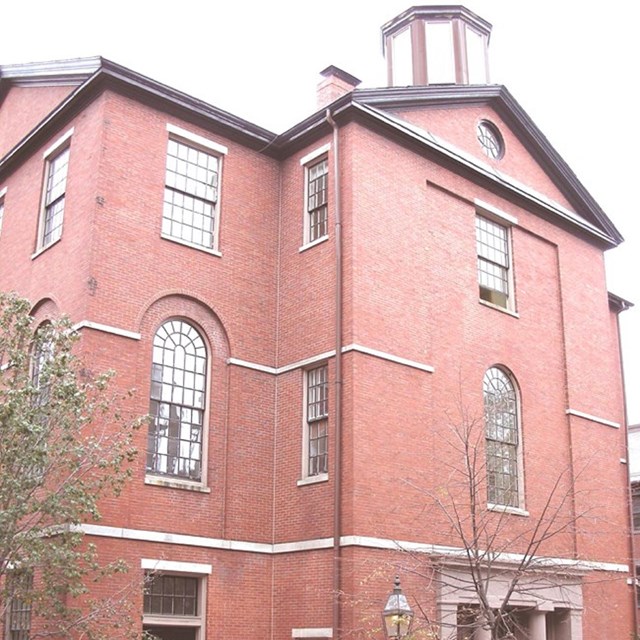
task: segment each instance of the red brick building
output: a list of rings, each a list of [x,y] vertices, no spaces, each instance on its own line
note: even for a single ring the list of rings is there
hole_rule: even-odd
[[[497,557],[490,597],[498,604],[530,548],[527,543],[538,523],[550,523],[554,533],[543,540],[510,601],[520,625],[517,637],[557,640],[627,638],[633,628],[634,595],[629,576],[630,543],[624,415],[616,314],[628,303],[606,292],[603,253],[623,241],[618,231],[506,88],[489,83],[487,53],[490,25],[462,7],[417,7],[382,27],[390,87],[358,90],[356,78],[332,66],[323,71],[318,111],[279,136],[102,58],[0,66],[0,287],[30,297],[37,320],[67,313],[81,332],[83,351],[96,369],[115,368],[119,387],[138,389],[139,410],[154,416],[148,433],[140,434],[140,456],[133,480],[120,498],[104,505],[102,522],[84,527],[104,558],[126,558],[135,573],[158,572],[152,586],[173,601],[183,592],[181,615],[169,615],[149,597],[138,596],[144,626],[165,638],[381,638],[379,615],[397,572],[423,628],[446,638],[488,637],[485,628],[461,629],[475,601],[451,509],[466,509],[468,490],[457,474],[465,467],[454,438],[464,425],[478,441],[481,509]]]

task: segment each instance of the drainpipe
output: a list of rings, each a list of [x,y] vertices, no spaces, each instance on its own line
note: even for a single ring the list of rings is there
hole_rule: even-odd
[[[624,430],[625,436],[625,458],[627,462],[627,490],[628,512],[630,528],[629,541],[629,547],[631,558],[631,568],[630,575],[633,587],[632,590],[633,604],[632,609],[633,613],[634,633],[638,634],[638,613],[636,581],[636,555],[633,520],[633,511],[630,468],[631,462],[629,454],[628,433],[628,419],[625,376],[624,372],[620,320],[620,312],[627,310],[633,305],[625,302],[620,303],[620,307],[616,314],[616,324],[622,388]]]
[[[342,451],[341,447],[342,433],[342,354],[343,330],[342,321],[343,311],[342,288],[342,231],[340,185],[340,178],[338,126],[332,117],[330,109],[326,109],[326,119],[333,130],[333,176],[335,205],[334,210],[335,228],[335,402],[334,487],[333,542],[333,610],[332,618],[333,636],[336,640],[341,637],[340,602],[341,574],[341,548],[340,544],[341,532],[341,463]]]

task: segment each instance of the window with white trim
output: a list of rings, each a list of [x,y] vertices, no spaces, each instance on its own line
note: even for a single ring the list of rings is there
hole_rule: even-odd
[[[205,578],[196,576],[162,573],[147,573],[145,580],[145,586],[143,604],[143,630],[147,633],[163,640],[201,640],[203,636]]]
[[[328,235],[328,158],[325,157],[315,161],[305,167],[306,185],[306,242],[312,243]]]
[[[314,477],[326,475],[328,470],[328,366],[324,364],[305,371],[305,406],[303,472],[305,477]]]
[[[155,334],[153,344],[150,402],[151,421],[149,426],[146,469],[149,474],[176,477],[199,482],[202,478],[204,417],[206,408],[207,352],[203,338],[193,325],[182,319],[173,319],[163,323]]]
[[[488,504],[517,508],[521,507],[520,474],[520,431],[518,409],[518,399],[515,385],[509,374],[500,367],[491,367],[486,371],[483,381],[484,414],[486,457],[487,499]]]
[[[221,162],[221,157],[206,147],[170,136],[167,150],[162,230],[163,236],[194,246],[210,250],[217,250],[217,237],[219,206],[219,193]]]
[[[486,217],[477,215],[476,222],[477,266],[480,299],[497,306],[507,309],[512,309],[511,282],[510,241],[508,228]]]
[[[44,249],[61,238],[64,214],[70,148],[68,144],[64,148],[58,149],[45,160],[45,178],[43,190],[43,201],[38,242],[38,249]]]

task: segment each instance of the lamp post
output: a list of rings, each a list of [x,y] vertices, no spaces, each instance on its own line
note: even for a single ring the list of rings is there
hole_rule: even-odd
[[[403,594],[400,585],[400,579],[396,575],[393,591],[388,598],[384,609],[382,613],[383,625],[385,632],[387,638],[394,640],[404,638],[408,635],[414,614],[408,603],[406,596]]]

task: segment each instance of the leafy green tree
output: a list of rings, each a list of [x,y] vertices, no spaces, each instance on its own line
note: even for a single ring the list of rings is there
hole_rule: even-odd
[[[95,547],[83,538],[82,524],[99,520],[100,499],[108,495],[118,495],[131,472],[130,465],[136,454],[132,439],[143,418],[133,419],[120,413],[117,407],[126,405],[126,397],[117,398],[109,389],[110,373],[93,376],[79,358],[78,337],[67,318],[35,326],[28,301],[15,295],[0,293],[0,582],[4,613],[19,629],[11,635],[20,639],[41,635],[68,636],[72,634],[89,638],[114,637],[114,628],[123,626],[126,595],[121,592],[101,601],[92,599],[89,584],[127,569],[122,562],[101,565]]]

